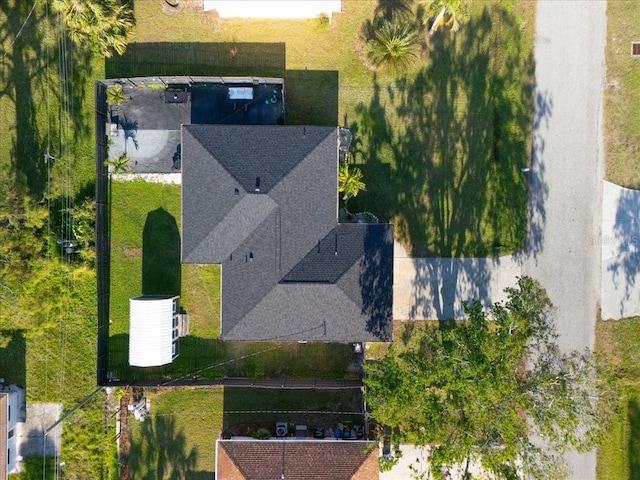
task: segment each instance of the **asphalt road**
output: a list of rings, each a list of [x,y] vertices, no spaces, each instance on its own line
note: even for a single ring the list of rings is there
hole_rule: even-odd
[[[579,1],[538,1],[536,48],[536,105],[534,131],[534,148],[530,181],[532,188],[530,203],[532,231],[521,273],[541,280],[557,310],[556,318],[560,347],[566,351],[594,346],[596,313],[600,296],[601,245],[597,240],[601,236],[603,168],[602,117],[605,70],[604,48],[606,43],[606,2],[589,0]],[[583,480],[595,479],[596,452],[581,455],[571,454],[567,459],[573,474],[571,478]]]

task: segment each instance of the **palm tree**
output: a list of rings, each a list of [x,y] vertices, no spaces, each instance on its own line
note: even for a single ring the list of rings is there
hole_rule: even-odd
[[[363,175],[360,169],[356,168],[349,169],[348,163],[340,163],[338,178],[339,184],[339,192],[343,193],[343,200],[347,200],[358,195],[359,192],[366,190],[366,186],[362,179]]]
[[[126,50],[127,42],[127,36],[131,31],[134,25],[133,11],[126,4],[122,4],[117,0],[52,0],[52,9],[61,14],[70,36],[74,43],[81,45],[87,44],[95,51],[109,57],[115,52],[121,55]]]
[[[425,10],[424,23],[432,22],[429,32],[431,35],[441,26],[447,27],[454,32],[460,28],[460,24],[469,20],[468,7],[468,0],[424,0]]]
[[[107,89],[107,103],[110,105],[114,105],[121,106],[126,99],[126,97],[123,92],[121,85],[116,85]]]
[[[123,153],[120,157],[116,158],[117,159],[108,160],[104,162],[105,166],[109,167],[110,173],[114,174],[125,173],[130,173],[131,169],[129,165],[131,160],[127,155]]]
[[[400,71],[404,71],[414,63],[418,56],[417,51],[419,47],[419,38],[415,31],[413,26],[409,23],[397,23],[388,21],[384,21],[379,29],[375,32],[375,37],[366,43],[366,47],[369,61],[377,67],[387,67],[393,70]]]

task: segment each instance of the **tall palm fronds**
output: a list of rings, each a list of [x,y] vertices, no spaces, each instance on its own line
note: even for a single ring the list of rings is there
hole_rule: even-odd
[[[115,105],[119,106],[123,104],[126,99],[126,97],[122,89],[122,85],[115,85],[107,89],[107,103],[110,105]]]
[[[341,163],[339,169],[338,177],[339,185],[339,192],[343,193],[343,200],[348,200],[349,198],[357,196],[360,191],[366,190],[366,186],[362,179],[363,175],[360,169],[356,168],[349,169],[348,163]]]
[[[121,55],[126,50],[127,42],[127,36],[131,31],[134,25],[133,13],[129,7],[116,0],[52,0],[52,9],[61,14],[70,36],[74,43],[82,45],[89,45],[91,49],[108,57],[112,56],[114,52]]]
[[[413,64],[418,56],[417,51],[419,47],[419,38],[413,26],[409,23],[400,23],[384,21],[380,27],[375,33],[375,37],[366,43],[366,47],[369,61],[377,67],[388,68],[398,71],[404,71]]]
[[[104,162],[105,166],[109,167],[110,173],[116,174],[125,173],[131,173],[132,170],[130,166],[131,159],[127,155],[123,153],[121,156],[115,159],[108,160]]]
[[[441,26],[447,27],[455,32],[460,28],[460,24],[468,21],[469,17],[467,0],[424,0],[425,10],[424,23],[433,22],[429,33],[432,34]]]

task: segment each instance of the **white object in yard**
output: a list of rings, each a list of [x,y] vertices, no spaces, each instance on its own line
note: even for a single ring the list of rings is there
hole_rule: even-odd
[[[203,0],[203,11],[216,10],[219,16],[223,18],[251,18],[290,19],[313,18],[317,17],[321,14],[325,14],[331,18],[332,12],[342,12],[342,0]]]
[[[179,308],[179,296],[141,296],[130,300],[130,326],[129,349],[129,362],[130,366],[145,367],[158,366],[170,363],[178,356],[179,350],[178,320]]]

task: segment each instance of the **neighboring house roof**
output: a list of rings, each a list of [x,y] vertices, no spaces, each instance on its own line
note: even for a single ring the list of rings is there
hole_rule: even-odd
[[[219,440],[217,444],[217,460],[216,473],[218,478],[229,480],[270,480],[284,478],[288,480],[372,480],[378,478],[378,449],[376,443],[363,441],[303,440],[299,441],[285,440]]]
[[[174,323],[174,317],[178,297],[164,296],[141,296],[130,300],[129,364],[133,366],[144,367],[159,366],[171,363],[176,355],[173,344],[178,341],[173,332],[177,329]]]
[[[393,226],[388,224],[337,224],[337,177],[338,131],[336,127],[183,125],[182,142],[182,261],[186,263],[222,263],[222,338],[226,340],[249,340],[388,341],[391,337],[393,258]]]

